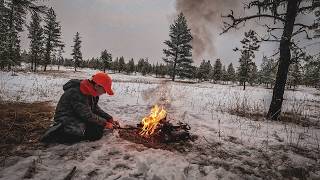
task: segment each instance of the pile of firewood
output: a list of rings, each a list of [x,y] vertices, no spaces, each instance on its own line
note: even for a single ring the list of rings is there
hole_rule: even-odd
[[[134,127],[130,127],[120,128],[119,133],[120,137],[129,141],[136,143],[142,144],[147,147],[152,148],[158,149],[175,150],[182,151],[181,146],[190,145],[189,141],[193,141],[197,139],[197,136],[190,134],[189,130],[191,129],[189,125],[185,123],[180,122],[175,125],[165,120],[160,122],[152,135],[146,137],[140,134],[143,125],[141,123]]]

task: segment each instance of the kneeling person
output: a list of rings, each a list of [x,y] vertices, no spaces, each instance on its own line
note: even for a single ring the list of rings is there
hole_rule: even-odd
[[[101,138],[105,127],[111,128],[119,125],[117,121],[114,121],[112,116],[105,112],[98,106],[99,96],[106,93],[109,95],[113,95],[114,93],[112,89],[112,80],[108,74],[101,72],[97,73],[90,79],[81,80],[73,79],[67,82],[63,87],[64,92],[60,99],[56,108],[54,119],[55,123],[45,134],[41,140],[43,142],[74,143],[83,140],[97,140]]]

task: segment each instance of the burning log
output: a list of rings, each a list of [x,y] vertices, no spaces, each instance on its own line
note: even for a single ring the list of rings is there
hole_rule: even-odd
[[[180,122],[174,126],[171,122],[167,120],[167,112],[161,107],[160,109],[157,105],[152,108],[150,115],[142,119],[141,123],[137,124],[137,127],[120,128],[119,134],[121,138],[137,143],[145,145],[146,147],[163,149],[172,150],[177,149],[174,144],[180,143],[186,143],[189,141],[194,141],[197,137],[190,134],[189,130],[191,129],[189,125],[185,123]]]

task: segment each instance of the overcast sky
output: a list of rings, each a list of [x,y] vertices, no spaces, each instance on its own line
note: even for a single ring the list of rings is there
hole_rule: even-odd
[[[99,57],[102,50],[106,49],[112,53],[113,57],[124,56],[127,61],[130,58],[134,58],[136,62],[140,58],[148,57],[151,62],[162,62],[163,53],[162,49],[166,48],[163,42],[169,38],[169,27],[178,11],[186,11],[187,19],[193,21],[189,24],[200,34],[205,34],[209,36],[202,36],[203,41],[208,40],[204,46],[197,46],[193,48],[203,49],[203,52],[198,53],[194,60],[197,65],[203,59],[214,61],[219,57],[226,66],[231,62],[238,64],[239,54],[231,50],[240,45],[239,41],[243,38],[243,30],[220,35],[222,23],[220,17],[221,13],[227,13],[230,7],[241,9],[239,1],[227,0],[189,0],[192,4],[188,6],[183,6],[187,0],[178,0],[178,4],[175,0],[51,0],[44,3],[50,7],[53,7],[62,27],[63,42],[66,44],[64,57],[71,58],[71,51],[73,43],[73,38],[76,32],[79,32],[82,40],[82,52],[84,60],[93,57]],[[261,47],[261,51],[257,55],[256,62],[259,66],[263,54],[268,55],[274,54],[272,50],[276,48],[276,44],[267,43]],[[27,32],[22,34],[22,47],[27,50],[30,42],[26,37]],[[206,16],[214,11],[213,18],[202,21]],[[195,8],[194,2],[202,2],[202,6]],[[247,29],[251,28],[255,29],[255,25],[247,25]],[[196,12],[203,12],[194,16],[190,16]],[[206,27],[198,29],[202,24]],[[212,12],[207,10],[212,6]]]

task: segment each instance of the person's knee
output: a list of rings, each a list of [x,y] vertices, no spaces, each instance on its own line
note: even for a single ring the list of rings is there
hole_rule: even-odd
[[[101,139],[103,135],[103,131],[102,133],[98,132],[90,134],[87,136],[87,138],[90,142],[91,141],[95,141]]]
[[[85,134],[86,138],[87,139],[91,141],[93,141],[101,139],[103,135],[103,127],[97,126],[92,126],[94,127],[89,127],[86,132]]]

